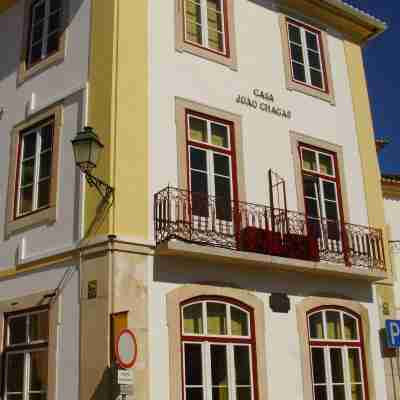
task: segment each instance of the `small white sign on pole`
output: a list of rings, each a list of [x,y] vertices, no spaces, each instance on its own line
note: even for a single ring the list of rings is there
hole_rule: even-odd
[[[120,385],[133,385],[133,371],[130,369],[119,369],[118,372],[117,379],[117,383]]]

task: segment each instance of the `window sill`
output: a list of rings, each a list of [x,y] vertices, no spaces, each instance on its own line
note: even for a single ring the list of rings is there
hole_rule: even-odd
[[[303,84],[295,82],[294,81],[290,79],[291,80],[287,80],[287,90],[290,91],[294,91],[320,99],[329,103],[333,106],[336,104],[335,101],[334,95],[330,93],[327,93]]]
[[[9,221],[6,225],[5,230],[6,238],[16,233],[33,228],[40,225],[51,224],[56,221],[56,207],[52,206],[43,210]]]

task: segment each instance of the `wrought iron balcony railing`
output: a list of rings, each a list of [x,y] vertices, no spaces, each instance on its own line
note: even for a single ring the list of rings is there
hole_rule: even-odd
[[[204,194],[169,187],[154,195],[154,219],[155,237],[157,244],[172,239],[177,239],[192,243],[241,251],[246,251],[312,261],[325,261],[372,270],[385,270],[385,264],[382,233],[380,229],[346,223],[334,220],[308,218],[303,213],[278,209],[256,204],[232,201],[228,199],[208,196]]]

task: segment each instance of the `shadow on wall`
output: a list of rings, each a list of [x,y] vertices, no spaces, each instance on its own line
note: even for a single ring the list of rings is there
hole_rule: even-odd
[[[207,263],[182,257],[176,257],[156,256],[154,262],[154,280],[160,282],[182,284],[203,284],[236,288],[267,293],[287,293],[288,295],[304,297],[312,296],[340,298],[369,303],[373,302],[372,285],[367,282],[328,277],[319,277],[304,273],[267,271],[260,268],[248,267],[232,264]]]
[[[23,32],[25,13],[25,3],[31,0],[17,0],[13,6],[0,15],[0,47],[2,51],[0,62],[0,88],[1,86],[1,82],[11,75],[16,73],[20,63],[21,54],[23,42]],[[64,0],[68,6],[66,28],[70,25],[84,2],[89,0]],[[0,93],[0,100],[1,98],[1,91]]]

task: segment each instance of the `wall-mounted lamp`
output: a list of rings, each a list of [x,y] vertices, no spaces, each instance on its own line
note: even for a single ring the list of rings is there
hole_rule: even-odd
[[[83,131],[78,132],[77,136],[71,141],[73,148],[75,160],[76,164],[84,174],[89,185],[96,188],[102,197],[102,199],[106,202],[114,192],[114,188],[109,185],[100,179],[94,176],[91,172],[96,167],[101,152],[104,146],[103,145],[92,127],[85,127]]]

